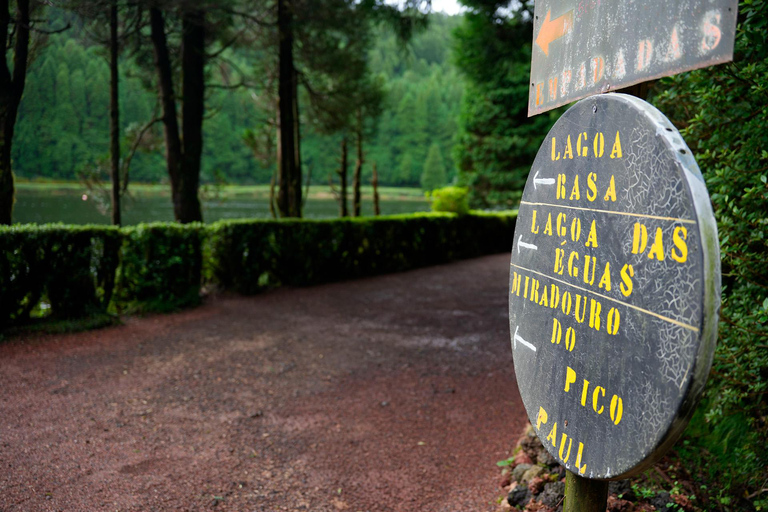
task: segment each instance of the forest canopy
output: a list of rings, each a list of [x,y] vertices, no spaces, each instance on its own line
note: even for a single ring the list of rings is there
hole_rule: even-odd
[[[18,178],[33,179],[76,180],[99,169],[108,156],[109,72],[103,47],[94,42],[82,20],[67,11],[51,10],[49,15],[61,25],[72,24],[70,29],[48,37],[47,43],[30,65],[26,88],[20,108],[13,148],[14,172]],[[461,18],[432,13],[428,27],[403,48],[393,32],[381,27],[374,30],[374,42],[368,56],[370,72],[382,81],[386,95],[382,113],[365,148],[368,162],[376,162],[381,185],[418,186],[431,148],[437,154],[449,181],[456,176],[452,152],[464,82],[450,59],[452,33]],[[207,91],[201,178],[202,183],[268,184],[273,174],[274,156],[257,160],[244,140],[247,131],[257,130],[275,114],[264,107],[258,83],[236,88],[217,88]],[[128,149],[140,128],[156,114],[156,94],[147,83],[146,75],[132,58],[123,56],[120,67],[120,101],[124,151]],[[325,133],[310,121],[302,136],[302,158],[305,168],[311,168],[314,183],[325,183],[338,166],[340,135]],[[131,162],[130,179],[137,182],[162,182],[167,180],[160,127],[156,127],[143,137],[141,147]],[[256,67],[253,48],[233,48],[227,56],[228,62],[208,71],[224,82],[236,67],[245,70]],[[363,167],[363,180],[370,183],[371,165]]]

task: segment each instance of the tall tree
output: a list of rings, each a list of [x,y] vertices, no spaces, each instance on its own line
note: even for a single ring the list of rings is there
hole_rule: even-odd
[[[374,216],[380,216],[380,200],[379,196],[378,187],[379,182],[377,169],[376,162],[374,162],[372,168],[372,183],[373,205]]]
[[[112,185],[111,190],[111,201],[112,225],[121,225],[120,184],[120,135],[119,112],[119,66],[118,62],[119,52],[118,13],[118,5],[117,0],[113,0],[110,9],[110,19],[109,24],[110,28],[109,51],[110,58],[109,62],[110,70],[110,173]]]
[[[341,149],[340,166],[338,172],[340,183],[338,195],[338,199],[340,210],[340,217],[348,217],[348,191],[347,182],[348,174],[347,176],[348,168],[348,145],[346,136],[342,136]]]
[[[117,58],[120,52],[119,48],[117,28],[117,0],[113,0],[112,4],[109,9],[109,147],[110,165],[109,169],[112,180],[112,224],[117,226],[121,225],[120,210],[120,115],[119,80]]]
[[[430,147],[424,166],[421,178],[421,186],[424,191],[431,191],[445,185],[447,181],[445,166],[439,145],[434,142]]]
[[[382,111],[385,93],[382,77],[371,78],[367,72],[366,66],[366,73],[355,87],[356,93],[353,98],[353,104],[355,112],[354,123],[354,129],[356,145],[356,163],[353,178],[353,216],[357,217],[361,215],[361,196],[362,168],[364,161],[364,152],[363,145],[365,139],[370,139],[374,133],[377,123]]]
[[[341,134],[341,165],[337,172],[340,182],[339,199],[341,216],[348,216],[347,199],[348,143],[355,138],[357,159],[353,176],[353,213],[359,216],[361,171],[363,158],[362,145],[363,133],[366,128],[364,122],[373,110],[379,108],[382,94],[380,83],[368,79],[367,56],[370,45],[370,28],[365,12],[349,0],[324,0],[322,13],[314,13],[299,20],[296,33],[301,42],[297,54],[299,58],[297,76],[309,99],[309,113],[316,131],[328,135]],[[300,138],[293,141],[299,148]],[[298,127],[298,116],[293,119]],[[298,102],[298,94],[292,99]]]
[[[176,103],[177,98],[173,83],[173,69],[169,49],[164,12],[155,5],[149,8],[152,46],[154,50],[154,60],[159,86],[158,90],[162,113],[166,151],[166,162],[170,180],[175,219],[182,223],[202,221],[202,212],[198,194],[200,175],[200,162],[203,142],[202,129],[204,110],[205,80],[205,11],[199,6],[191,5],[181,9],[181,62],[182,84],[181,95],[182,123],[180,132]]]
[[[278,177],[279,185],[277,203],[280,215],[284,217],[301,217],[301,179],[300,140],[298,136],[298,93],[297,74],[294,63],[294,25],[293,3],[288,0],[277,0],[277,21],[279,45],[278,74]]]
[[[37,26],[31,31],[30,54],[36,56],[37,40],[47,43],[37,58],[30,58],[26,84],[17,116],[12,154],[14,177],[72,179],[80,176],[96,185],[105,208],[109,209],[110,133],[109,11],[113,0],[68,0],[67,7],[71,4],[81,19],[64,9],[46,9],[46,27]],[[226,37],[214,35],[222,17],[222,2],[207,11],[208,26],[206,80],[206,110],[200,183],[215,181],[217,174],[234,183],[269,183],[276,161],[277,42],[271,3],[264,2],[260,28],[271,35],[255,42],[251,32],[241,30],[249,21],[235,15]],[[381,184],[395,184],[400,156],[419,141],[426,141],[420,151],[411,151],[414,167],[412,184],[417,185],[430,143],[439,142],[450,178],[455,166],[450,154],[464,82],[448,60],[450,33],[460,22],[459,17],[431,15],[430,27],[412,39],[405,51],[398,51],[397,38],[388,27],[375,27],[371,33],[373,48],[367,57],[372,76],[383,76],[387,89],[385,108],[374,132],[365,135],[362,180],[371,179],[371,162],[376,160]],[[135,0],[118,0],[120,45],[119,70],[121,189],[129,180],[147,182],[168,181],[161,123],[144,130],[147,122],[160,117],[151,42],[149,38],[149,8]],[[312,183],[324,182],[329,169],[337,169],[339,143],[313,127],[313,98],[304,84],[312,63],[304,65],[303,40],[295,45],[302,128],[302,180],[306,182],[309,167],[313,170]],[[180,126],[182,98],[179,53],[180,23],[177,9],[164,11]],[[405,95],[424,102],[428,122],[413,124],[413,116],[395,119],[392,113]],[[241,137],[245,127],[253,127],[258,137],[258,153],[269,157],[252,159]],[[355,133],[349,133],[349,207],[353,210],[353,171],[355,167]],[[70,19],[74,24],[67,32],[42,37],[38,30],[65,25]],[[218,55],[221,42],[238,36],[235,46]],[[232,89],[243,80],[252,85],[257,79],[265,81],[249,89]],[[311,81],[312,88],[323,91],[321,78]],[[240,0],[229,0],[228,4],[242,9]],[[32,11],[32,20],[43,18]],[[136,37],[137,28],[142,30],[143,37]],[[11,0],[11,12],[15,11],[15,0]],[[250,70],[243,76],[238,69]],[[434,56],[435,47],[443,50]]]
[[[9,0],[0,0],[0,31],[5,43],[0,59],[0,224],[11,224],[14,199],[14,181],[11,154],[14,131],[19,106],[25,85],[29,53],[30,27],[30,0],[17,0],[15,14],[11,17]],[[11,48],[13,56],[12,72],[8,65],[8,55]]]
[[[361,214],[361,181],[362,167],[364,162],[363,139],[363,120],[362,107],[356,108],[355,123],[356,153],[356,159],[355,168],[353,174],[353,216],[358,218]]]
[[[494,205],[514,207],[538,148],[559,111],[527,118],[528,80],[531,56],[533,1],[487,0],[460,0],[468,8],[462,26],[455,32],[456,42],[454,60],[469,82],[462,103],[458,141],[453,153],[461,174],[461,180],[471,188],[471,202],[476,206],[488,207]]]
[[[121,160],[120,91],[120,58],[121,50],[127,40],[131,40],[136,44],[141,44],[142,13],[133,1],[109,0],[66,0],[63,5],[80,16],[81,20],[85,22],[82,27],[89,39],[106,48],[109,77],[109,175],[111,183],[110,198],[111,216],[112,224],[120,226],[122,222],[121,207],[121,196],[127,189],[128,168],[141,140],[134,140],[125,160]],[[102,117],[97,101],[90,101],[89,93],[93,86],[87,87],[83,81],[78,82],[74,79],[84,72],[77,68],[70,77],[71,92],[82,98],[79,102],[72,101],[74,110],[78,113],[81,126],[79,133],[83,133],[90,117]],[[100,188],[102,165],[100,161],[94,167],[95,173],[80,170],[81,178],[90,189],[94,185]],[[93,61],[87,61],[86,53],[78,48],[78,52],[83,58],[83,63],[78,67],[85,68],[90,79],[97,80],[100,71]],[[120,19],[124,20],[121,28]],[[147,127],[140,131],[146,131]]]
[[[327,132],[339,131],[329,126],[353,126],[348,117],[357,110],[349,98],[366,73],[371,28],[375,22],[384,22],[394,27],[401,40],[408,40],[416,28],[425,26],[426,18],[421,9],[430,2],[422,0],[407,0],[401,10],[380,0],[276,0],[276,22],[278,37],[278,166],[279,185],[278,204],[282,216],[301,217],[301,149],[299,105],[299,84],[306,90],[313,113],[321,112],[323,130]],[[345,103],[346,113],[341,115],[340,103]]]

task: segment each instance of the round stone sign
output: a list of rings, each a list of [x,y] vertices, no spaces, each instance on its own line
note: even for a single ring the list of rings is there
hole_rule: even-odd
[[[623,93],[588,97],[574,105],[554,125],[537,154],[521,200],[511,256],[509,318],[517,383],[531,423],[550,454],[570,471],[589,479],[623,479],[650,466],[675,442],[687,424],[705,384],[715,347],[720,293],[720,261],[716,225],[702,175],[685,142],[666,117],[648,103]]]

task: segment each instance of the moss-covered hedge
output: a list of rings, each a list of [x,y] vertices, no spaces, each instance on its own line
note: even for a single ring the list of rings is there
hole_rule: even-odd
[[[390,217],[309,221],[232,221],[216,223],[209,227],[212,280],[224,287],[248,294],[276,285],[306,285],[392,272],[510,250],[515,217],[508,214],[455,216],[450,214],[416,214]]]
[[[122,229],[122,244],[120,254],[120,264],[117,270],[115,298],[114,302],[116,309],[160,311],[167,311],[199,303],[202,269],[202,241],[205,235],[205,227],[201,224],[151,223]]]
[[[115,276],[119,261],[118,251],[122,233],[117,228],[98,226],[22,225],[0,228],[0,316],[0,328],[29,319],[30,314],[43,314],[49,309],[59,317],[68,318],[79,317],[105,311],[111,301]]]
[[[280,285],[306,285],[398,271],[511,250],[515,215],[510,213],[457,215],[432,213],[369,218],[322,220],[245,220],[223,221],[208,225],[148,224],[120,229],[100,226],[26,225],[0,228],[0,328],[27,322],[31,316],[51,315],[62,318],[75,318],[108,311],[167,310],[192,305],[199,301],[201,285],[205,283],[247,294]]]

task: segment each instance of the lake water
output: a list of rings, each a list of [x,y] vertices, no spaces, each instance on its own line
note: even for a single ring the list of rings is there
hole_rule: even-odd
[[[13,219],[15,223],[37,223],[62,222],[68,224],[109,224],[111,219],[106,199],[87,194],[84,188],[73,187],[29,186],[22,185],[17,188]],[[225,198],[213,198],[203,201],[203,217],[207,223],[223,219],[246,218],[271,219],[268,198],[260,194],[236,195]],[[163,221],[173,221],[173,212],[170,196],[166,193],[136,191],[131,198],[123,198],[122,219],[124,225],[134,225],[142,222]],[[380,204],[382,215],[428,211],[430,206],[424,199],[411,197],[381,199]],[[305,203],[304,218],[334,218],[339,216],[338,203],[332,198],[309,198]],[[371,197],[363,196],[362,215],[373,215],[373,209]],[[351,199],[348,205],[351,211]]]

